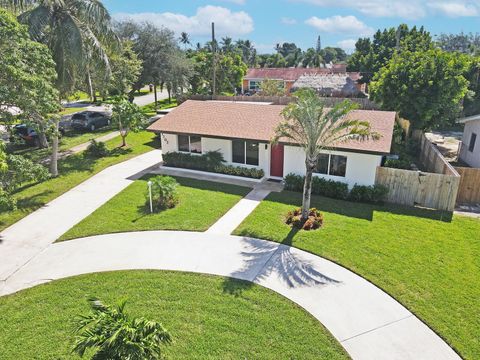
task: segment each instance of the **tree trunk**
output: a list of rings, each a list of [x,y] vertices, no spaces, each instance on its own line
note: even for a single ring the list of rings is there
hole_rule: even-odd
[[[157,109],[158,104],[157,93],[157,87],[155,83],[154,86],[154,91],[155,107],[155,112]]]
[[[91,71],[87,70],[87,84],[90,98],[92,102],[95,102],[95,96],[92,83],[90,72]]]
[[[301,219],[303,222],[307,220],[310,208],[311,196],[312,180],[313,172],[313,168],[309,163],[307,160],[306,165],[306,174],[305,178],[303,194],[302,209],[302,215]]]
[[[48,141],[45,133],[43,129],[41,129],[38,134],[38,146],[43,149],[48,147]]]
[[[126,147],[127,146],[126,141],[126,135],[121,134],[123,135],[121,135],[122,139],[122,147]]]
[[[52,135],[52,151],[50,165],[50,174],[55,177],[58,176],[58,120],[55,120],[54,125],[54,132]]]

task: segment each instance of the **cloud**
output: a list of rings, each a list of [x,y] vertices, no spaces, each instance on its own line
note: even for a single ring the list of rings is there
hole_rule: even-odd
[[[474,16],[479,14],[480,5],[478,1],[474,2],[467,0],[457,0],[453,1],[445,0],[433,0],[429,1],[419,0],[366,0],[362,1],[354,0],[292,0],[290,1],[308,3],[324,7],[337,7],[353,9],[365,15],[373,17],[395,17],[407,19],[418,19],[424,17],[431,12],[438,12],[451,17]]]
[[[351,51],[355,49],[355,45],[357,41],[356,39],[346,39],[338,42],[337,43],[338,46],[347,52]]]
[[[249,14],[243,11],[233,12],[227,8],[208,5],[203,7],[199,7],[195,15],[191,16],[187,16],[183,14],[166,12],[162,13],[137,13],[131,14],[123,13],[115,14],[114,17],[118,20],[123,20],[128,19],[137,22],[150,22],[157,26],[169,28],[177,34],[184,31],[191,35],[204,36],[208,36],[211,32],[211,23],[215,21],[215,27],[216,33],[220,36],[235,36],[249,34],[254,30],[254,23]]]
[[[445,15],[449,17],[472,17],[478,15],[478,9],[474,6],[470,4],[461,3],[453,2],[447,2],[445,3],[428,3],[427,6],[432,9],[437,11],[440,13]]]
[[[297,20],[292,18],[286,17],[282,17],[281,19],[281,23],[285,25],[295,25],[297,22]]]
[[[305,21],[305,23],[316,28],[318,30],[324,32],[342,34],[356,35],[361,36],[367,36],[373,34],[374,30],[359,20],[354,16],[338,16],[334,16],[322,19],[315,16],[310,18]]]

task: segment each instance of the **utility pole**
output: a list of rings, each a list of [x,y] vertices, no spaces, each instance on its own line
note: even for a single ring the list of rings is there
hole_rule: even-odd
[[[212,42],[213,62],[213,70],[212,89],[212,96],[215,96],[216,94],[216,49],[215,30],[215,26],[213,21],[212,23]]]

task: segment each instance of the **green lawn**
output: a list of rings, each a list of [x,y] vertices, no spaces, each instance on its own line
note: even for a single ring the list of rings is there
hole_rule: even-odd
[[[62,236],[59,240],[66,240],[100,234],[119,232],[154,230],[172,230],[205,231],[252,189],[244,187],[185,178],[176,178],[179,183],[179,203],[175,208],[162,211],[151,215],[146,204],[147,183],[148,177],[136,181],[89,216],[75,226]]]
[[[59,115],[63,116],[66,115],[73,114],[79,112],[84,111],[88,108],[86,107],[73,107],[69,108],[64,108],[61,112],[60,110]]]
[[[127,298],[127,312],[135,316],[141,316],[161,322],[171,333],[173,344],[164,347],[166,359],[348,359],[346,353],[321,324],[297,305],[271,291],[256,285],[251,286],[242,281],[219,277],[188,273],[151,271],[124,271],[85,275],[57,281],[20,292],[0,299],[0,351],[3,360],[32,359],[80,359],[71,353],[74,336],[72,319],[79,314],[87,314],[89,310],[86,299],[93,295],[110,304]]]
[[[168,101],[168,99],[160,100],[157,103],[157,110],[166,109],[170,108],[175,107],[178,105],[176,99],[172,98],[171,102]],[[152,103],[141,107],[141,108],[143,112],[146,116],[152,116],[156,115],[155,107],[155,103],[154,102]]]
[[[288,192],[270,195],[236,230],[236,234],[272,240],[292,245],[332,260],[356,272],[385,290],[427,323],[464,357],[468,359],[480,359],[480,244],[480,220],[454,216],[451,222],[440,212],[390,206],[377,206],[353,203],[314,196],[311,204],[324,212],[325,225],[322,229],[310,232],[295,232],[282,222],[287,211],[301,204],[301,194]]]
[[[63,160],[59,161],[59,168],[60,176],[56,178],[48,180],[42,183],[22,188],[14,195],[18,201],[18,209],[14,211],[0,213],[0,230],[4,229],[47,203],[97,173],[109,166],[121,162],[158,147],[154,138],[154,133],[146,132],[132,133],[127,137],[128,148],[117,148],[121,143],[120,137],[115,138],[107,142],[108,147],[114,151],[110,156],[96,160],[84,157],[80,154],[73,155]]]
[[[78,145],[88,142],[92,139],[100,137],[116,130],[110,126],[91,131],[87,131],[83,132],[79,131],[68,131],[60,138],[59,145],[59,152],[66,151]],[[25,145],[19,145],[10,149],[13,153],[24,156],[35,162],[41,161],[51,155],[51,149],[48,148],[44,149],[36,148]]]

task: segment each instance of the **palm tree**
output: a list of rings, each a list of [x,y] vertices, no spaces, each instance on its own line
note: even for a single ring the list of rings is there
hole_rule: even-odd
[[[188,34],[189,33],[183,32],[182,31],[179,39],[180,43],[184,44],[185,51],[187,46],[188,45],[192,42],[190,42],[190,38]]]
[[[76,338],[73,351],[82,357],[88,349],[93,349],[95,352],[92,358],[98,360],[103,359],[107,360],[122,359],[139,360],[162,359],[161,345],[170,343],[171,339],[170,335],[160,323],[142,318],[133,318],[128,316],[125,312],[125,301],[121,302],[115,306],[104,305],[100,300],[93,298],[88,300],[92,310],[90,314],[85,316],[78,316],[76,320]]]
[[[286,106],[282,112],[284,119],[275,130],[275,135],[272,141],[274,144],[283,139],[290,141],[302,147],[306,155],[305,163],[306,171],[303,194],[302,211],[302,222],[307,220],[310,207],[312,181],[312,177],[322,150],[329,148],[333,148],[339,144],[351,140],[365,140],[369,138],[378,139],[381,135],[371,131],[369,122],[354,120],[347,116],[351,111],[357,108],[357,104],[347,101],[342,102],[330,109],[326,108],[324,101],[318,97],[313,89],[303,89],[296,92],[296,101]]]
[[[50,49],[56,65],[57,79],[57,87],[60,92],[60,96],[64,97],[73,91],[77,80],[88,78],[90,69],[93,61],[109,70],[108,56],[106,54],[106,47],[118,45],[118,39],[113,30],[109,13],[100,1],[96,0],[0,0],[0,4],[14,9],[19,15],[19,20],[28,26],[30,34],[33,40],[46,44]],[[58,121],[54,121],[54,129],[52,139],[52,157],[50,165],[50,171],[54,176],[58,175],[57,163],[58,141]]]
[[[234,51],[235,49],[235,45],[234,47],[233,41],[231,37],[223,37],[220,43],[222,51],[222,52],[226,53],[230,53]]]

